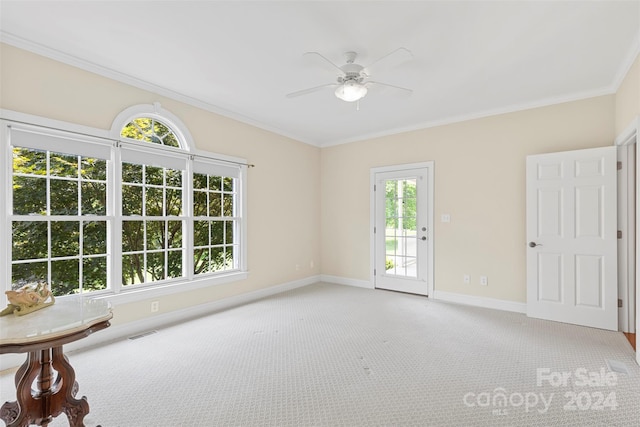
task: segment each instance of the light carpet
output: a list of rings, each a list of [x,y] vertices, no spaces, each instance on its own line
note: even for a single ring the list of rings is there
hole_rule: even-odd
[[[117,427],[172,426],[600,426],[638,426],[640,418],[640,368],[635,362],[635,353],[621,333],[527,318],[525,315],[446,303],[412,295],[319,283],[160,330],[155,334],[69,354],[80,386],[78,396],[87,395],[91,410],[84,420],[87,426]],[[13,371],[0,375],[1,401],[14,400]],[[618,361],[628,368],[628,374],[610,372],[606,361]],[[49,424],[53,427],[69,425],[63,414]]]

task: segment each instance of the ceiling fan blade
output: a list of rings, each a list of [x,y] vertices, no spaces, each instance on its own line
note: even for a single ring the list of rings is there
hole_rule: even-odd
[[[328,87],[335,87],[339,85],[338,83],[329,83],[331,84],[326,84],[294,92],[290,93],[286,95],[287,98],[291,98],[307,94],[321,90]]]
[[[336,64],[318,52],[305,52],[304,56],[316,58],[320,58],[321,59],[323,64],[326,65],[330,65],[331,67],[334,71],[338,71],[341,75],[345,74],[343,70]]]
[[[369,75],[375,72],[381,68],[387,67],[391,67],[413,58],[413,55],[411,51],[403,47],[401,47],[383,56],[364,68],[365,73]]]
[[[411,94],[414,90],[398,86],[385,83],[383,83],[375,81],[369,81],[365,83],[365,86],[372,85],[376,85],[388,87],[402,91],[406,93],[407,94]]]

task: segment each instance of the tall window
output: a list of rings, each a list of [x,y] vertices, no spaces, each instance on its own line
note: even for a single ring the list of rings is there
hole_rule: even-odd
[[[122,285],[150,282],[172,278],[182,277],[183,241],[184,220],[182,208],[182,170],[122,162],[122,248],[123,252],[122,263]]]
[[[156,284],[188,286],[197,278],[213,283],[243,269],[243,220],[241,206],[243,168],[234,162],[214,159],[201,152],[195,153],[182,142],[184,133],[175,131],[171,124],[154,115],[134,117],[123,122],[116,141],[18,124],[9,125],[10,144],[5,146],[12,160],[10,199],[10,240],[11,288],[15,289],[28,283],[48,282],[55,296],[89,292],[118,294],[131,289],[153,288]]]
[[[44,138],[40,133],[12,131],[13,146],[12,151],[12,208],[11,239],[12,243],[11,266],[11,281],[14,288],[33,282],[48,282],[54,295],[61,295],[108,289],[107,273],[107,234],[112,222],[106,215],[107,199],[107,152],[100,145],[93,150],[77,146],[74,141],[54,137]],[[71,154],[77,147],[105,158]],[[55,150],[42,150],[46,139]]]
[[[194,274],[200,274],[237,268],[237,260],[234,255],[238,246],[237,241],[233,239],[236,233],[238,219],[235,214],[235,203],[236,195],[234,178],[221,176],[201,174],[194,174],[193,204],[194,208]]]

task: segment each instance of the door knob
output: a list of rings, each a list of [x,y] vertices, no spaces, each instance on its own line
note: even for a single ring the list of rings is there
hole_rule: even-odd
[[[542,246],[542,244],[537,244],[537,243],[532,241],[531,243],[530,241],[528,246],[532,248],[536,247],[537,246]]]

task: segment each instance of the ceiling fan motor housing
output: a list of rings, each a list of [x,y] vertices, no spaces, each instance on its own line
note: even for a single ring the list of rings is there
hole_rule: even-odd
[[[367,93],[367,88],[362,83],[367,76],[363,71],[364,67],[355,63],[355,59],[358,53],[352,52],[346,52],[345,55],[347,63],[339,68],[344,72],[344,76],[338,76],[337,80],[340,85],[336,90],[335,93],[337,97],[345,101],[350,102],[356,101],[364,97]]]
[[[342,83],[346,81],[355,81],[361,84],[365,77],[367,77],[363,71],[364,67],[358,64],[352,63],[348,63],[339,68],[344,72],[344,76],[338,76],[338,82]]]

